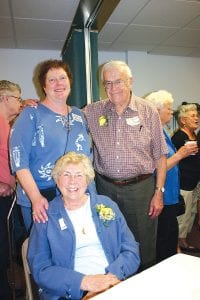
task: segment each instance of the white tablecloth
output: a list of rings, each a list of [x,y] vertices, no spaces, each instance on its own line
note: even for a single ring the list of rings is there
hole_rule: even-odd
[[[183,254],[177,254],[150,268],[122,282],[116,286],[92,298],[92,300],[116,300],[120,299],[127,300],[195,300],[200,300],[200,258]]]

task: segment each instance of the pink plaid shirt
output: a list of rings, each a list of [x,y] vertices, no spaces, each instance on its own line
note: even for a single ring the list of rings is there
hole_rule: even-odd
[[[9,163],[9,159],[8,142],[10,130],[10,126],[4,116],[0,114],[0,182],[6,183],[12,187],[14,187],[15,183],[15,177],[11,175],[10,167]]]
[[[87,119],[89,128],[91,133],[94,145],[94,167],[97,172],[108,177],[118,179],[125,179],[137,176],[143,174],[153,173],[155,169],[157,160],[161,158],[162,155],[167,154],[168,150],[163,133],[163,131],[158,112],[153,106],[143,99],[133,95],[131,99],[130,103],[122,115],[118,116],[113,105],[108,99],[96,102],[85,107],[84,111]]]

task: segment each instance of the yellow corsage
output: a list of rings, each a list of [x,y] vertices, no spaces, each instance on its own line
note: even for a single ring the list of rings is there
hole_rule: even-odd
[[[108,124],[108,120],[106,116],[103,115],[99,117],[99,126],[107,126]]]
[[[103,204],[97,204],[95,207],[99,215],[100,220],[102,220],[104,225],[106,226],[108,225],[108,221],[112,221],[115,220],[115,214],[111,208]]]

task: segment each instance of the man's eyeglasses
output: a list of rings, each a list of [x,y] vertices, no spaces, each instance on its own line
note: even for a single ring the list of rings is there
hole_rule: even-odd
[[[111,89],[111,87],[116,86],[114,87],[119,88],[123,87],[126,81],[125,81],[121,79],[117,79],[119,80],[111,81],[104,81],[103,84],[105,89]]]

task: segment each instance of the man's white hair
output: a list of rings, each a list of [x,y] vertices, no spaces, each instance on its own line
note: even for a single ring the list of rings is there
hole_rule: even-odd
[[[117,69],[126,74],[128,78],[132,78],[132,74],[131,70],[127,64],[123,61],[116,60],[112,60],[104,64],[101,70],[101,78],[102,82],[104,79],[104,72],[111,69]]]

